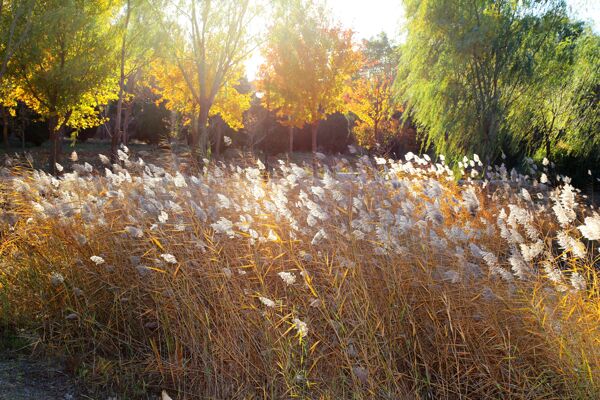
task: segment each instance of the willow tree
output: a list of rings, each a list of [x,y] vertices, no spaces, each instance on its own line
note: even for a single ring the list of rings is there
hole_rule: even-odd
[[[554,33],[566,13],[563,0],[404,0],[407,22],[407,39],[402,49],[397,83],[398,95],[423,131],[427,133],[428,144],[434,143],[438,150],[452,156],[460,156],[466,152],[477,152],[489,163],[500,153],[501,144],[511,131],[505,118],[517,97],[529,88],[534,70],[535,57],[546,37]]]
[[[276,22],[270,27],[269,38],[264,50],[265,63],[260,70],[261,89],[264,93],[263,102],[267,108],[276,112],[283,124],[300,127],[307,125],[311,127],[313,155],[317,150],[317,134],[320,121],[329,115],[345,109],[344,94],[346,85],[359,66],[359,55],[353,48],[352,31],[344,30],[332,23],[324,7],[313,1],[288,0],[280,2]]]
[[[173,34],[174,39],[170,46],[170,53],[181,73],[197,106],[198,133],[192,134],[192,148],[195,160],[206,156],[208,145],[208,122],[211,111],[219,94],[224,88],[233,86],[239,77],[240,68],[256,46],[257,38],[248,31],[255,18],[261,11],[260,5],[255,1],[245,0],[179,0],[173,9],[174,21],[178,26],[179,37]],[[172,25],[167,30],[175,31]]]
[[[577,41],[576,54],[578,61],[575,65],[573,73],[574,87],[574,99],[577,106],[574,110],[574,122],[563,139],[570,147],[570,153],[580,156],[595,156],[595,161],[600,162],[600,36],[590,30],[586,30],[585,34]]]
[[[48,120],[52,149],[50,156],[50,167],[55,173],[62,151],[62,140],[67,127],[78,129],[96,126],[102,122],[97,109],[115,98],[116,84],[114,77],[113,37],[112,22],[116,13],[111,0],[49,0],[40,4],[34,9],[31,26],[31,37],[19,52],[19,56],[14,58],[16,82],[20,89],[20,99],[42,117]]]
[[[522,93],[517,99],[509,117],[513,124],[515,137],[520,141],[528,144],[529,152],[552,159],[558,151],[578,155],[589,156],[589,152],[597,152],[600,144],[600,37],[580,22],[573,22],[566,18],[558,35],[549,36],[536,60],[535,80],[531,91]]]

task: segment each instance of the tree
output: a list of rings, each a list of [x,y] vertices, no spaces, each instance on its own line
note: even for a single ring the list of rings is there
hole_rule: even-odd
[[[12,57],[29,36],[31,25],[31,17],[36,1],[34,0],[0,0],[0,83],[2,83]]]
[[[256,39],[248,32],[254,18],[261,12],[260,7],[249,0],[180,0],[172,13],[176,16],[177,29],[172,25],[166,27],[173,38],[171,45],[171,56],[182,75],[196,106],[198,131],[192,130],[192,149],[195,160],[206,156],[208,143],[208,120],[218,95],[227,87],[231,88],[239,77],[242,64],[255,48]]]
[[[2,118],[3,132],[3,141],[5,149],[9,149],[8,131],[9,125],[9,117],[14,114],[14,108],[16,107],[15,92],[16,89],[9,70],[11,60],[15,54],[25,42],[29,36],[31,25],[31,17],[36,1],[34,0],[0,0],[0,113]]]
[[[10,149],[8,132],[9,126],[9,118],[15,116],[15,110],[17,106],[18,89],[15,85],[13,80],[5,78],[0,86],[0,116],[2,119],[3,130],[2,132],[4,148],[8,151]]]
[[[168,110],[179,114],[186,118],[186,125],[190,124],[197,127],[197,118],[199,109],[196,98],[194,97],[186,80],[185,75],[192,77],[194,76],[194,67],[193,63],[190,59],[177,62],[173,62],[167,58],[159,58],[152,63],[145,84],[151,88],[153,92],[160,96],[159,102],[163,103]],[[186,74],[182,74],[182,69],[187,70]]]
[[[97,109],[115,97],[115,82],[112,76],[114,69],[111,54],[113,47],[113,31],[110,23],[114,16],[114,8],[109,0],[52,0],[38,6],[32,15],[31,39],[19,52],[19,56],[14,59],[17,84],[20,88],[20,99],[42,117],[48,119],[50,136],[53,144],[50,159],[50,169],[57,173],[56,165],[60,160],[62,139],[67,126],[76,129],[96,126],[102,122]]]
[[[199,136],[199,116],[200,106],[190,87],[197,84],[193,79],[198,76],[194,74],[195,65],[191,58],[183,58],[173,63],[168,59],[161,59],[153,63],[150,74],[151,78],[149,85],[161,97],[159,101],[164,104],[167,109],[182,116],[184,125],[189,126],[192,138]],[[223,85],[217,93],[210,109],[208,117],[219,117],[223,122],[234,130],[240,130],[243,126],[243,113],[250,108],[251,98],[250,93],[241,91],[239,87],[243,78],[244,70],[243,65],[238,65],[230,71],[228,82]]]
[[[402,49],[397,83],[398,95],[406,102],[408,109],[419,125],[427,134],[427,144],[435,144],[438,152],[447,152],[449,156],[460,157],[466,152],[478,152],[489,164],[500,152],[501,144],[511,131],[506,116],[517,97],[528,89],[534,69],[534,60],[546,38],[555,33],[565,15],[565,3],[561,0],[527,0],[523,1],[503,0],[405,0],[407,23],[407,40]]]
[[[270,29],[269,39],[264,51],[265,63],[260,70],[260,86],[264,93],[263,102],[269,110],[275,110],[284,125],[301,127],[307,124],[311,126],[313,155],[317,149],[317,133],[320,121],[328,115],[344,109],[345,105],[343,96],[345,85],[358,68],[358,53],[353,49],[352,32],[333,25],[323,7],[312,1],[289,0],[281,2],[276,21]]]
[[[509,116],[512,122],[515,137],[529,144],[531,153],[539,153],[539,157],[553,158],[557,145],[568,153],[583,155],[588,151],[593,151],[596,137],[600,134],[600,115],[598,108],[598,87],[600,87],[600,38],[581,22],[573,22],[565,18],[562,29],[555,35],[548,37],[536,60],[536,71],[531,90],[523,93],[517,98]]]
[[[578,41],[576,51],[577,62],[574,69],[573,78],[576,87],[574,100],[576,105],[573,129],[568,130],[563,141],[569,144],[571,154],[587,157],[595,156],[596,162],[600,162],[600,35],[593,33],[589,27]]]
[[[160,46],[160,31],[155,26],[153,7],[160,6],[160,2],[151,3],[147,0],[124,0],[121,17],[118,23],[117,35],[119,42],[119,86],[114,127],[111,138],[111,160],[114,164],[118,159],[118,145],[126,140],[127,127],[130,104],[125,104],[134,90],[136,82],[144,67],[152,61],[155,46]],[[123,119],[123,111],[124,105],[127,109],[127,115]]]
[[[12,121],[13,129],[14,131],[14,123],[17,116],[17,112],[19,108],[19,99],[22,98],[23,93],[23,89],[17,85],[16,80],[9,73],[9,77],[5,75],[3,83],[0,87],[0,116],[2,119],[2,123],[3,127],[2,132],[4,148],[7,152],[10,150],[9,129]]]
[[[396,52],[385,33],[381,33],[378,37],[363,41],[362,52],[362,66],[352,81],[347,94],[348,109],[357,116],[359,120],[354,130],[360,145],[372,147],[376,144],[383,144],[385,133],[389,134],[395,131],[391,116],[400,109],[393,94],[393,84],[395,79],[398,62]]]

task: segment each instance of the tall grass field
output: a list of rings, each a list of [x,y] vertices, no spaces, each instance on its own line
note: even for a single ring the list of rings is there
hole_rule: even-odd
[[[1,184],[0,321],[3,327],[31,332],[46,351],[66,355],[76,373],[89,383],[111,388],[132,397],[164,391],[176,399],[600,399],[600,216],[564,176],[552,176],[547,165],[533,166],[524,176],[503,166],[485,169],[477,156],[466,158],[453,171],[443,162],[408,154],[402,162],[378,158],[328,159],[315,177],[307,166],[281,162],[269,171],[258,161],[243,165],[208,164],[200,173],[182,173],[171,167],[147,164],[121,150],[121,165],[100,167],[74,161],[61,166],[58,178],[43,172],[12,168]]]

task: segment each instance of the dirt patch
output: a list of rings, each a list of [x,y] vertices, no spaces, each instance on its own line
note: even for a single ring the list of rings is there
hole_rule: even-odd
[[[35,400],[39,399],[52,400],[62,400],[91,399],[78,388],[73,378],[66,373],[59,362],[51,360],[35,360],[22,355],[6,355],[0,355],[0,400]]]

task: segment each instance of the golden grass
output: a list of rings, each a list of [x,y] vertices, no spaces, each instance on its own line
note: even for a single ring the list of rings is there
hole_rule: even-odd
[[[354,240],[333,233],[324,245],[310,245],[311,237],[286,238],[290,227],[265,214],[260,221],[261,229],[275,231],[279,240],[252,244],[240,237],[232,239],[220,237],[185,206],[181,217],[187,229],[179,232],[170,221],[138,239],[123,234],[132,205],[112,197],[104,208],[106,225],[85,224],[80,216],[25,221],[34,215],[29,197],[5,184],[6,208],[19,219],[10,229],[5,223],[1,245],[0,296],[4,324],[36,330],[42,343],[71,357],[78,372],[94,383],[112,386],[136,396],[140,390],[167,390],[173,398],[256,399],[475,399],[498,398],[529,399],[600,399],[600,307],[597,272],[588,264],[589,291],[560,293],[551,288],[543,275],[508,284],[486,273],[478,279],[466,276],[455,284],[439,277],[438,267],[456,267],[457,261],[428,242],[411,235],[401,238],[407,251],[402,255],[378,255],[373,252],[374,239]],[[493,222],[502,204],[495,204],[480,191],[481,210],[475,218],[467,212],[453,212],[449,206],[462,189],[448,182],[440,206],[445,218],[439,229],[469,222],[473,227],[486,228],[479,216]],[[219,190],[234,199],[236,191],[245,190],[236,176],[228,171],[221,179]],[[498,254],[506,253],[506,245],[492,235],[477,242]],[[364,192],[367,208],[393,192]],[[347,204],[337,204],[341,220],[357,218]],[[292,319],[298,318],[307,323],[308,335],[302,339]],[[294,272],[298,280],[288,287],[276,273]],[[175,255],[178,264],[152,262],[165,252]],[[137,255],[150,268],[140,273],[128,258]],[[88,260],[91,255],[102,255],[107,264],[96,265]],[[269,309],[258,298],[262,296],[274,300],[277,306]],[[99,179],[96,195],[106,194],[105,184]],[[62,274],[65,282],[52,281],[52,273]],[[134,183],[122,187],[122,191],[135,190]],[[139,223],[147,228],[152,222],[149,218]],[[76,239],[79,234],[87,236],[85,244]],[[341,259],[349,260],[354,266],[342,265]],[[198,245],[198,238],[207,245],[203,250]]]

